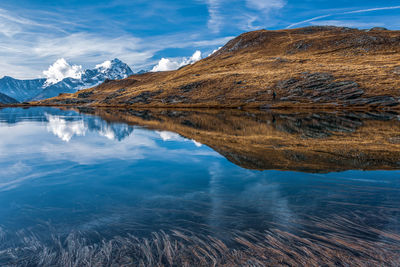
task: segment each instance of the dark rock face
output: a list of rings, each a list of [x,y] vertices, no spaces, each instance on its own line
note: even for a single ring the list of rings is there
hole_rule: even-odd
[[[297,42],[292,45],[287,52],[289,54],[295,54],[295,53],[307,51],[312,45],[312,43],[305,41],[302,40]]]
[[[354,29],[346,27],[327,26],[309,26],[301,28],[300,28],[296,30],[296,33],[301,34],[311,34],[319,32],[330,31],[340,31],[345,32],[354,30]]]
[[[94,100],[86,99],[66,98],[68,99],[58,99],[54,100],[55,104],[66,105],[73,105],[84,104],[88,104],[94,102]]]
[[[352,81],[347,81],[335,82],[333,76],[327,73],[305,73],[299,78],[294,78],[278,83],[277,87],[288,91],[289,95],[280,99],[283,101],[300,101],[305,98],[315,103],[328,103],[333,101],[348,100],[356,98],[364,94],[364,90],[360,89],[358,84]]]
[[[183,96],[179,95],[170,95],[166,97],[162,99],[161,98],[162,103],[172,104],[181,103],[190,103],[190,99],[187,98]]]
[[[183,85],[178,88],[180,91],[185,92],[189,92],[193,90],[201,87],[204,83],[205,82],[198,81],[200,82],[195,82]]]
[[[355,99],[347,102],[348,105],[362,106],[366,105],[376,107],[383,106],[387,107],[391,107],[399,105],[399,101],[397,100],[392,96],[386,95],[382,95],[384,96],[376,96],[365,98]]]
[[[143,92],[127,101],[128,104],[132,104],[139,103],[148,104],[151,102],[152,98],[153,97],[158,95],[162,93],[163,91],[164,90],[160,90],[153,92],[147,91]]]
[[[88,91],[90,92],[82,92],[78,94],[78,98],[87,98],[93,95],[94,94],[93,91]]]
[[[314,113],[305,115],[293,114],[280,114],[274,115],[275,121],[273,125],[279,130],[291,134],[299,134],[303,138],[325,138],[335,134],[336,133],[350,133],[354,132],[363,125],[362,118],[361,119],[357,113],[338,114],[330,113]],[[369,115],[366,119],[371,119]]]
[[[314,103],[322,103],[346,106],[359,106],[366,105],[372,107],[390,107],[400,105],[399,101],[392,96],[372,96],[370,97],[364,96],[364,90],[360,88],[356,82],[352,81],[336,81],[332,75],[327,73],[303,73],[300,78],[293,78],[288,80],[282,81],[277,84],[277,88],[284,90],[288,94],[278,99],[281,101],[300,102],[304,102],[304,100]]]
[[[368,30],[369,31],[388,31],[388,29],[383,27],[374,27]]]

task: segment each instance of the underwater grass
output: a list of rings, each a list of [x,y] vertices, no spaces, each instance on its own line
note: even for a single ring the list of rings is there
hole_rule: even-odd
[[[53,234],[47,241],[42,241],[40,237],[29,231],[21,231],[17,233],[17,239],[11,239],[11,235],[0,228],[0,266],[159,266],[338,266],[400,266],[400,235],[362,224],[347,217],[337,216],[327,220],[312,217],[298,222],[297,231],[283,230],[276,228],[263,231],[250,230],[242,231],[232,230],[226,240],[221,240],[210,234],[200,234],[184,229],[154,232],[146,238],[140,238],[130,234],[123,236],[117,236],[109,240],[91,241],[85,233],[76,232],[62,238]],[[313,231],[307,230],[312,225]]]

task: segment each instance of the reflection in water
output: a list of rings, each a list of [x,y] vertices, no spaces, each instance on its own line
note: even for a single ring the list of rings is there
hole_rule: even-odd
[[[66,142],[69,142],[73,136],[84,136],[88,130],[96,132],[105,137],[111,140],[116,140],[121,141],[128,136],[133,132],[133,127],[129,126],[125,124],[110,124],[103,121],[97,118],[87,118],[85,119],[81,118],[78,120],[71,120],[69,121],[62,117],[57,115],[45,114],[48,121],[47,129],[62,140]]]
[[[71,110],[64,111],[50,108],[6,109],[0,111],[0,241],[0,265],[97,266],[121,265],[170,266],[216,265],[221,266],[310,265],[395,266],[400,264],[400,174],[399,170],[400,130],[397,114],[349,113],[286,113],[272,112],[254,113],[238,111],[106,110],[79,110],[87,115]]]
[[[236,111],[198,111],[144,110],[140,111],[121,109],[100,109],[96,110],[84,108],[82,112],[90,114],[95,114],[109,121],[118,121],[164,131],[175,132],[199,143],[208,145],[232,162],[242,167],[250,169],[267,170],[271,169],[316,172],[341,171],[355,169],[372,170],[400,168],[400,116],[396,113],[367,113],[343,112],[295,113],[263,112],[255,113]]]

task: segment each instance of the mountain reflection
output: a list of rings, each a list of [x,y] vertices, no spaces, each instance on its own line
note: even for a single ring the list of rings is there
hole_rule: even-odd
[[[211,111],[201,110],[156,110],[104,109],[81,108],[74,110],[62,110],[50,108],[37,108],[28,110],[14,109],[5,109],[0,112],[0,121],[11,125],[28,119],[46,123],[47,130],[67,143],[75,136],[84,136],[91,131],[111,140],[122,141],[133,133],[135,126],[145,127],[156,131],[163,141],[192,141],[196,146],[207,145],[233,163],[247,169],[264,170],[286,170],[308,172],[334,172],[348,170],[389,170],[400,169],[400,115],[392,112],[314,112],[262,111],[216,110]]]
[[[47,123],[47,130],[67,143],[75,136],[85,136],[87,132],[94,132],[111,140],[122,141],[134,132],[134,127],[124,123],[113,123],[107,122],[98,117],[81,115],[73,111],[66,111],[50,108],[39,108],[24,110],[13,108],[1,110],[0,115],[0,121],[9,124],[14,124],[26,121],[34,121]]]
[[[133,259],[145,266],[164,266],[168,257],[179,266],[242,266],[244,261],[257,266],[300,266],[312,261],[314,265],[379,266],[399,266],[400,171],[358,171],[332,172],[355,169],[388,170],[400,169],[400,121],[396,113],[317,112],[307,113],[276,111],[252,112],[236,110],[178,110],[76,109],[32,108],[0,110],[0,262],[0,266],[84,266],[88,263],[96,266],[121,265],[125,259]],[[188,264],[181,259],[196,259]]]
[[[235,164],[248,169],[267,170],[271,169],[313,172],[327,172],[359,169],[368,170],[388,170],[400,168],[400,123],[398,114],[390,112],[383,113],[373,112],[288,112],[282,111],[254,112],[231,110],[139,110],[117,109],[93,109],[81,108],[80,112],[96,115],[108,121],[142,126],[161,131],[173,132],[199,143],[209,146]]]
[[[73,136],[84,136],[87,131],[97,132],[98,134],[107,138],[113,140],[121,141],[127,137],[133,132],[134,128],[126,124],[116,123],[108,123],[98,118],[94,117],[82,117],[77,120],[69,121],[60,116],[46,114],[48,122],[47,129],[55,135],[64,141],[69,142]]]

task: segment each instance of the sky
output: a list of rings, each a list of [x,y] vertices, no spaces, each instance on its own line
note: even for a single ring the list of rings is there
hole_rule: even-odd
[[[67,63],[66,68],[91,68],[104,61],[118,58],[130,65],[133,71],[146,70],[163,70],[176,68],[187,62],[207,56],[234,37],[244,32],[260,29],[267,29],[271,30],[301,27],[313,25],[331,25],[361,28],[384,27],[394,30],[400,30],[400,0],[366,0],[204,0],[181,1],[173,0],[62,0],[0,0],[0,76],[10,76],[21,79],[45,77],[44,72],[57,60],[64,59]]]

